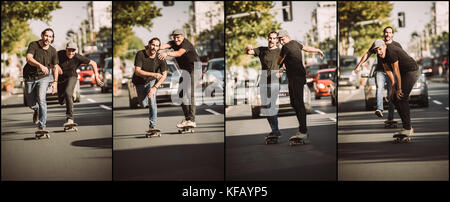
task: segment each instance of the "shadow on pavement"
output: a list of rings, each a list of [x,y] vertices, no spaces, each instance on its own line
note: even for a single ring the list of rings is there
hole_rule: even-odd
[[[71,143],[72,146],[83,147],[88,147],[100,149],[107,149],[112,148],[112,141],[113,143],[112,137],[110,138],[99,138],[93,139],[81,140],[75,141]]]

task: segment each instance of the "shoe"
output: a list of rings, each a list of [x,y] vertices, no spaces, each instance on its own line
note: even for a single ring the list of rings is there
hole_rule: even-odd
[[[299,138],[302,139],[305,144],[306,144],[310,143],[309,136],[310,135],[306,133],[302,133],[298,131],[297,131],[296,135],[293,136],[289,138],[289,142],[290,141],[293,139]]]
[[[38,124],[39,122],[39,111],[37,110],[36,109],[33,113],[33,122],[34,124]]]
[[[187,122],[187,120],[182,120],[182,122],[176,125],[178,128],[181,128],[186,126]]]
[[[279,137],[282,135],[280,131],[278,131],[270,133],[272,134]]]
[[[68,118],[67,119],[66,124],[73,124],[74,123],[72,119]]]
[[[375,114],[379,117],[383,117],[383,113],[382,110],[378,109],[375,111]]]
[[[414,131],[412,127],[411,128],[410,130],[407,130],[403,128],[397,133],[400,134],[408,136],[412,136]]]
[[[186,124],[186,126],[196,127],[196,123],[190,120],[188,120]]]

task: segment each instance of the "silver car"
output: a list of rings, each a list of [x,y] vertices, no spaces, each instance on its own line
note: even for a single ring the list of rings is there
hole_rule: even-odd
[[[340,61],[338,69],[339,73],[338,86],[353,86],[357,88],[355,89],[359,89],[360,86],[361,74],[360,72],[356,73],[353,71],[357,64],[357,57],[355,56],[340,56]]]

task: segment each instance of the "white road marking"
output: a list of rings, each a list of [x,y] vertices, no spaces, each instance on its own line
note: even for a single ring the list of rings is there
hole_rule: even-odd
[[[436,100],[433,100],[433,102],[439,105],[443,104],[442,103]]]
[[[317,113],[321,114],[325,114],[327,113],[317,110],[313,110]]]
[[[211,109],[205,109],[205,111],[207,111],[215,115],[221,115],[221,114]]]
[[[87,100],[92,103],[95,103],[96,101],[92,99],[88,98]]]
[[[100,107],[105,109],[108,110],[113,110],[109,107],[104,105],[100,105]]]
[[[445,107],[446,110],[449,110],[449,107]]]

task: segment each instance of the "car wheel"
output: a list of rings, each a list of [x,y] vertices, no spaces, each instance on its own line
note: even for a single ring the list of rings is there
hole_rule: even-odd
[[[254,107],[256,108],[252,108],[252,117],[253,119],[260,118],[260,108],[258,107]]]
[[[429,107],[429,103],[428,96],[429,95],[424,96],[422,101],[421,104],[422,107]]]
[[[138,98],[136,88],[132,82],[130,80],[128,83],[129,100],[129,102],[130,108],[135,109],[138,107]]]
[[[331,97],[331,102],[332,106],[335,106],[336,105],[336,101],[335,101],[334,97]]]

